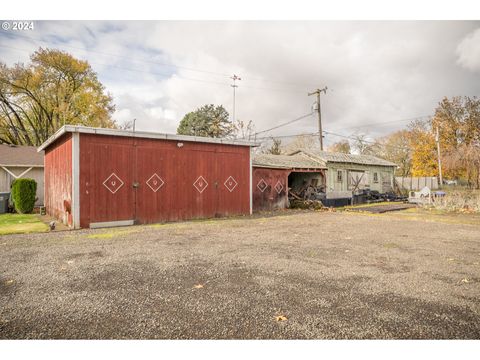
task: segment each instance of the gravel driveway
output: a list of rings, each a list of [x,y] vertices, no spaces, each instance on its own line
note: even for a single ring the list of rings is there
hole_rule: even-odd
[[[122,228],[5,236],[0,237],[0,338],[179,338],[200,339],[235,338],[239,339],[368,338],[480,338],[480,226],[415,221],[379,215],[373,216],[345,213],[309,212],[283,216],[229,219]]]

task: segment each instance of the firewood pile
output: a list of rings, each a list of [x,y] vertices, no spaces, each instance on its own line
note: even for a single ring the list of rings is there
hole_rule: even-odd
[[[311,209],[317,210],[324,207],[320,199],[322,193],[319,187],[310,185],[294,190],[289,187],[289,194],[290,208]]]
[[[324,207],[321,201],[317,200],[307,200],[295,199],[291,201],[290,202],[290,208],[302,209],[306,209],[317,210],[321,209]]]

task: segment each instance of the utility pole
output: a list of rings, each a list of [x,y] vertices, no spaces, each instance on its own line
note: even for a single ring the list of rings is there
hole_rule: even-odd
[[[438,167],[439,173],[439,177],[440,187],[444,186],[443,185],[442,169],[441,162],[440,140],[439,135],[439,128],[437,124],[436,129],[436,134],[435,138],[437,146]]]
[[[234,123],[235,121],[235,103],[236,87],[237,89],[238,85],[236,85],[236,80],[241,80],[241,78],[234,74],[231,78],[233,80],[233,84],[231,86],[233,89],[233,115],[232,119]]]
[[[323,150],[323,133],[322,129],[321,112],[320,95],[322,91],[325,95],[328,88],[326,86],[322,89],[317,89],[311,93],[308,93],[308,96],[315,95],[317,95],[317,110],[318,116],[319,136],[320,150],[324,151]]]

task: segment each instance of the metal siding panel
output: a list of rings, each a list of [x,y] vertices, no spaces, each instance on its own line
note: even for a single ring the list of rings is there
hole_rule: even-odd
[[[72,144],[71,134],[68,134],[59,139],[45,151],[45,161],[44,176],[45,182],[44,186],[45,198],[44,200],[47,213],[53,217],[65,222],[70,225],[72,224],[72,219],[70,210],[72,202]]]
[[[132,190],[133,182],[133,146],[132,139],[126,138],[118,139],[114,137],[100,136],[85,134],[80,134],[80,227],[88,227],[90,223],[129,220],[134,219],[134,194]],[[118,178],[115,182],[119,189],[113,188],[113,192],[102,183],[114,174]]]
[[[240,149],[243,151],[236,153],[221,153],[217,158],[217,177],[219,185],[218,191],[219,201],[217,211],[224,215],[245,214],[250,213],[250,162],[248,149]],[[230,176],[238,183],[233,190],[230,192],[225,183]],[[245,199],[249,200],[246,203]]]
[[[253,166],[253,211],[273,210],[280,208],[286,208],[287,204],[287,198],[288,176],[291,170],[285,169],[278,169],[260,168]],[[262,179],[266,182],[267,186],[263,193],[257,186]],[[283,190],[279,193],[274,189],[278,181],[283,185]]]

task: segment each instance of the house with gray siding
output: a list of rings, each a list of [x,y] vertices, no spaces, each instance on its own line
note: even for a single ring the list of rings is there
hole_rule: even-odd
[[[29,178],[34,179],[37,183],[37,199],[35,205],[41,207],[44,203],[44,151],[37,152],[37,148],[33,146],[23,146],[0,144],[0,192],[11,192],[11,185],[14,180],[20,178]]]
[[[301,149],[286,155],[260,154],[255,155],[252,162],[254,178],[254,185],[258,187],[253,189],[254,206],[255,199],[259,199],[258,209],[266,209],[288,207],[288,201],[289,191],[297,192],[311,185],[322,193],[328,204],[348,204],[353,197],[367,189],[383,193],[392,192],[394,188],[394,173],[397,165],[389,161],[370,155],[361,155],[338,153],[307,149]],[[280,186],[274,187],[279,183],[286,183],[286,187],[279,192]]]
[[[326,168],[325,191],[328,198],[342,198],[351,197],[357,192],[367,189],[385,193],[393,191],[394,183],[394,175],[397,165],[389,161],[370,155],[362,155],[338,153],[316,150],[308,150],[302,149],[294,152],[288,155],[296,155],[301,154],[317,162]]]

